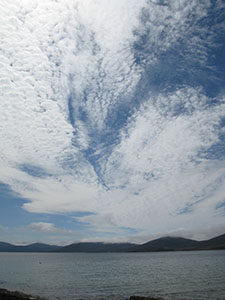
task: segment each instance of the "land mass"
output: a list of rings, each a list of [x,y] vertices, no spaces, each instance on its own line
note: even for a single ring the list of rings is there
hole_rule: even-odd
[[[8,291],[10,290],[0,288],[0,299],[3,300],[46,300],[42,298],[41,298],[38,296],[33,296],[16,291]]]
[[[6,289],[1,289],[0,287],[0,300],[46,300],[45,298],[41,298],[38,296],[33,296],[17,291],[10,291]],[[132,296],[128,299],[131,300],[164,300],[161,298],[145,297],[141,296]]]
[[[208,240],[200,241],[193,240],[180,237],[172,237],[168,236],[153,240],[143,244],[121,243],[100,243],[102,242],[94,243],[75,243],[65,246],[50,245],[39,243],[32,244],[24,246],[19,246],[4,242],[0,242],[0,252],[147,252],[170,251],[205,250],[220,250],[225,249],[225,234],[224,234]]]
[[[62,248],[63,247],[53,245],[49,245],[41,243],[36,243],[28,245],[23,246],[19,246],[8,243],[2,242],[0,242],[0,252],[54,252]]]

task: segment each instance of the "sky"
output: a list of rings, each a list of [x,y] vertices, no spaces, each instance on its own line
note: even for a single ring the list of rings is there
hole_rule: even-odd
[[[202,239],[225,233],[225,0],[1,0],[0,6],[0,240],[20,244],[39,242],[62,245],[78,241],[133,242],[141,243],[165,235]]]

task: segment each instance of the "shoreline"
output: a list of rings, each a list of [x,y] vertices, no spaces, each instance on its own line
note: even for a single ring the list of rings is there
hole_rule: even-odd
[[[9,290],[4,288],[0,288],[0,300],[47,300],[46,298],[38,297],[40,296],[35,296],[23,293],[24,292],[14,291],[9,291]]]
[[[2,288],[0,288],[0,300],[48,300],[47,298],[39,297],[40,296],[35,296],[23,293],[24,292],[14,291],[10,291],[6,289]],[[125,300],[163,300],[162,298],[158,298],[139,296],[131,296]],[[85,299],[81,299],[79,300],[83,300]]]

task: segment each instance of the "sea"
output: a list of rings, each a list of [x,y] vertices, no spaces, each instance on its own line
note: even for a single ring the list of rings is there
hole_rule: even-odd
[[[197,251],[142,253],[0,253],[0,287],[12,290],[17,290],[34,295],[45,297],[50,300],[62,299],[65,300],[76,300],[80,299],[89,300],[124,300],[133,295],[157,297],[167,300],[225,300],[225,250],[219,250],[217,251]]]

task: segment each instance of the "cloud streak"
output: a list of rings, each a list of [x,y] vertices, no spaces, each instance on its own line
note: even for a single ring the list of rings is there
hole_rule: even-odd
[[[73,232],[69,230],[64,230],[56,227],[54,224],[45,222],[35,222],[37,223],[33,223],[28,226],[30,229],[40,231],[45,233],[49,233],[66,234],[70,234]]]

